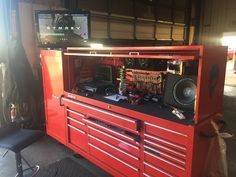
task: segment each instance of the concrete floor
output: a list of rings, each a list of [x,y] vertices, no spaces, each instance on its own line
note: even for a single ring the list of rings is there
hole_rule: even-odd
[[[229,177],[236,177],[236,87],[225,86],[224,93],[225,94],[224,99],[224,111],[225,119],[228,125],[227,128],[228,132],[229,131],[234,135],[233,138],[227,139],[226,138],[227,150],[228,167],[229,171]]]
[[[30,164],[37,164],[42,168],[48,166],[48,165],[66,157],[70,157],[85,168],[87,169],[95,175],[93,176],[100,177],[112,177],[104,171],[98,167],[94,165],[87,160],[81,157],[82,158],[76,158],[73,156],[74,152],[59,143],[53,139],[47,136],[46,136],[40,140],[39,141],[23,150],[22,153],[23,157],[25,157]],[[3,158],[1,158],[2,154],[6,151],[4,149],[0,149],[0,177],[14,177],[16,173],[15,160],[15,158],[14,153],[9,151],[7,155]],[[23,162],[23,168],[27,166]]]
[[[70,150],[49,137],[45,137],[36,143],[25,149],[22,153],[23,156],[33,164],[38,164],[42,167],[46,166],[56,161],[66,157],[72,157],[74,153]],[[236,135],[236,87],[225,86],[224,108],[225,118],[228,124],[228,130],[232,132],[232,133]],[[16,175],[14,155],[11,151],[5,157],[1,159],[1,155],[6,151],[0,148],[0,177],[12,177]],[[226,140],[227,146],[228,167],[229,171],[229,177],[236,177],[236,137],[234,137]],[[85,159],[83,158],[74,159],[98,177],[109,177],[108,174]]]

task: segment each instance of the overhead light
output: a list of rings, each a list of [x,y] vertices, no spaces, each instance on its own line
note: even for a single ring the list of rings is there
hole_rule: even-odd
[[[90,46],[91,48],[95,48],[98,49],[103,48],[103,44],[99,43],[91,43]]]

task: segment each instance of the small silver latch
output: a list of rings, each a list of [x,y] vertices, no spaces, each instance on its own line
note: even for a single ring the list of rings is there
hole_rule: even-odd
[[[129,52],[129,55],[139,55],[139,52]]]

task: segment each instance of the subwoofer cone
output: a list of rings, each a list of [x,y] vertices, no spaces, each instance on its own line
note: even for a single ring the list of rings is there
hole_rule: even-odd
[[[175,101],[184,106],[193,104],[195,100],[196,90],[196,86],[193,80],[189,78],[185,78],[178,81],[175,85],[173,89],[173,94]]]

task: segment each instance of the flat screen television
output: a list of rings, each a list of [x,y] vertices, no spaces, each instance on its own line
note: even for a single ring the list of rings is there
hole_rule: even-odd
[[[90,38],[90,13],[87,11],[78,11],[56,10],[42,10],[40,11],[35,11],[35,14],[37,30],[38,45],[39,47],[52,48],[74,47],[84,46],[86,41]]]

